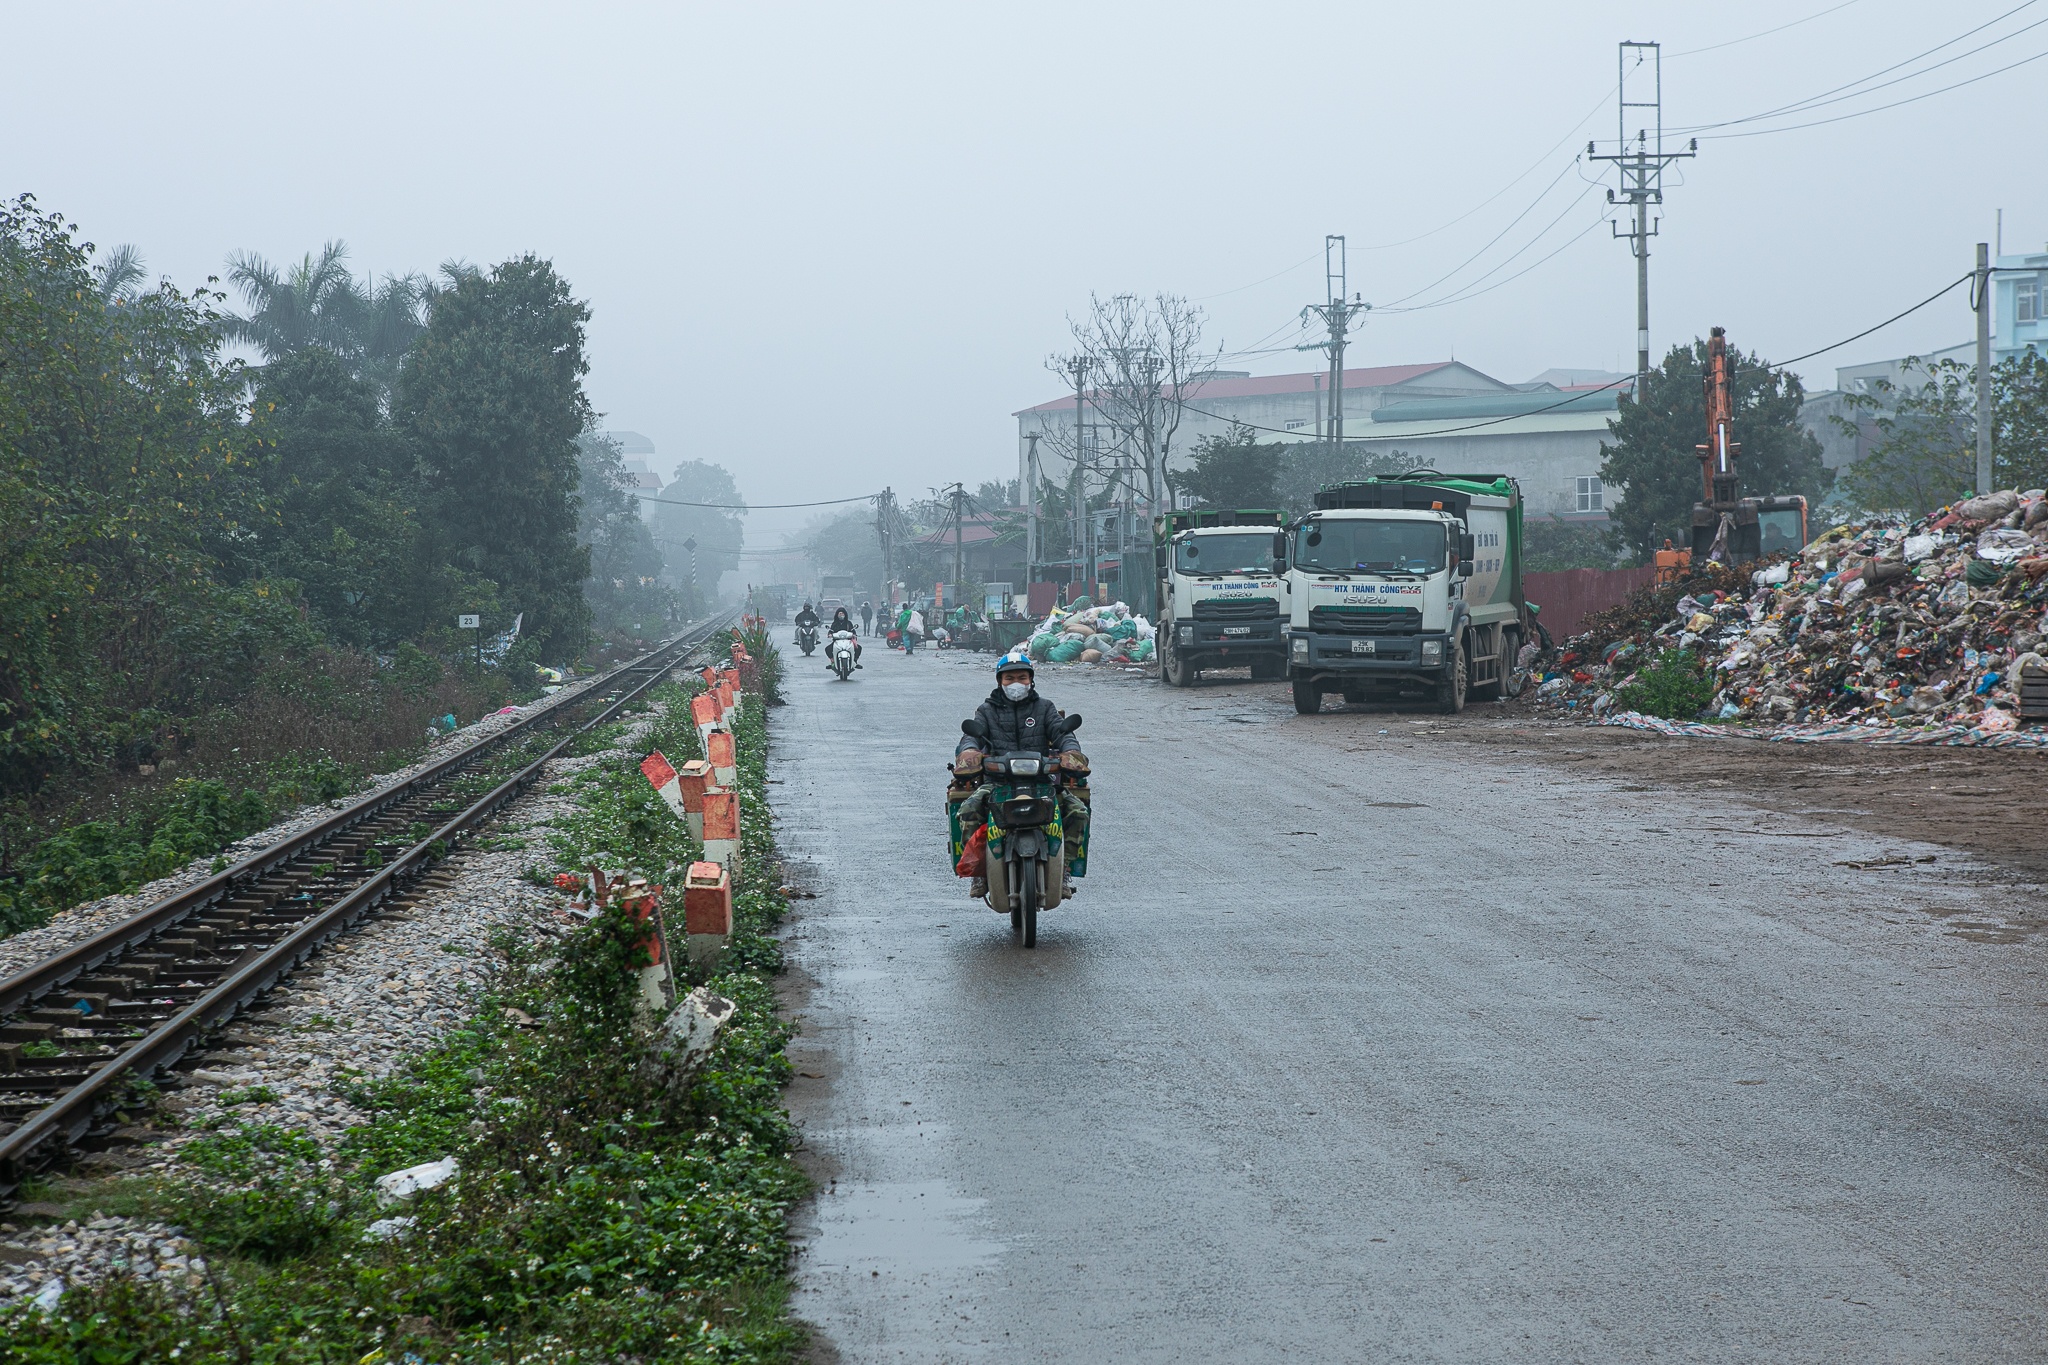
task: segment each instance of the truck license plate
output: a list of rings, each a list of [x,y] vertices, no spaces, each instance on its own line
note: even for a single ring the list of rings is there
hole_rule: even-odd
[[[1355,654],[1376,654],[1376,640],[1368,639],[1356,639],[1350,642],[1351,652]]]
[[[1243,636],[1251,634],[1251,627],[1247,626],[1240,626],[1236,627],[1225,627],[1221,633],[1226,636]]]

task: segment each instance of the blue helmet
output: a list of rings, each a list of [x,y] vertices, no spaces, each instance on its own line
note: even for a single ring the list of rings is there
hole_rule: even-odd
[[[1035,683],[1035,667],[1027,651],[1018,647],[998,659],[995,665],[995,671],[999,681],[1002,673],[1020,670],[1032,674]]]

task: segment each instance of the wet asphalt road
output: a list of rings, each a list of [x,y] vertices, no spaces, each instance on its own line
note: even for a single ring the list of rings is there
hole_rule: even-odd
[[[1282,688],[1241,684],[1183,692],[1101,673],[1048,675],[1047,693],[1088,718],[1081,736],[1097,770],[1094,857],[1083,895],[1045,918],[1037,951],[1023,951],[944,865],[941,762],[988,679],[985,657],[893,655],[876,644],[851,685],[788,650],[790,703],[774,720],[779,834],[795,881],[817,892],[790,920],[791,1002],[803,1018],[791,1101],[824,1188],[805,1218],[798,1303],[827,1361],[2048,1361],[2048,1100],[2043,943],[1965,943],[1928,909],[1977,914],[1997,891],[1957,886],[1943,862],[1870,873],[1836,865],[1913,846],[1771,817],[1759,808],[1577,779],[1554,767],[1474,767],[1471,747],[1434,743],[1424,713],[1293,715]]]

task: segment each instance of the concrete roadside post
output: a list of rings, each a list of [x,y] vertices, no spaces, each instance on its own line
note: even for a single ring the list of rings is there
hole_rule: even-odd
[[[702,842],[705,860],[722,864],[731,875],[738,875],[740,868],[740,818],[737,792],[715,786],[706,789],[704,796],[703,829]]]
[[[729,732],[719,730],[710,732],[707,740],[706,751],[717,786],[729,789],[736,789],[736,742]]]
[[[732,931],[732,878],[726,867],[715,861],[698,861],[688,867],[685,889],[685,910],[688,958],[693,966],[706,967],[713,965],[721,954]]]
[[[711,732],[722,728],[719,704],[715,696],[708,692],[691,698],[691,717],[698,731],[701,749],[708,754]]]
[[[658,1019],[666,1016],[675,1003],[673,980],[667,956],[665,926],[659,911],[660,888],[648,886],[644,878],[634,876],[621,891],[620,902],[648,930],[637,945],[648,955],[649,962],[639,970],[639,1008],[643,1015]]]
[[[710,763],[702,759],[688,760],[676,776],[684,809],[684,817],[692,836],[701,843],[704,836],[703,820],[704,802],[706,790],[716,785]]]
[[[658,749],[641,762],[640,767],[643,774],[675,815],[679,818],[687,818],[687,808],[679,773]]]

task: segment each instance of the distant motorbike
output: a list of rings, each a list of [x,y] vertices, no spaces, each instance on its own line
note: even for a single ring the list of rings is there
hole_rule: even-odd
[[[833,670],[840,681],[847,681],[856,666],[856,640],[853,632],[843,630],[832,633],[829,658]]]
[[[1017,753],[985,756],[982,781],[989,788],[983,832],[986,842],[987,903],[998,913],[1009,912],[1013,936],[1026,948],[1035,948],[1039,913],[1059,905],[1064,893],[1066,850],[1061,818],[1060,789],[1066,778],[1054,753]],[[961,730],[981,744],[990,742],[989,730],[978,719],[963,720]],[[1078,714],[1065,717],[1057,734],[1046,737],[1051,743],[1079,729],[1083,720]],[[975,831],[962,830],[962,836],[971,839]]]
[[[818,644],[818,634],[815,626],[798,626],[796,633],[796,641],[803,654],[807,657],[813,654]]]

